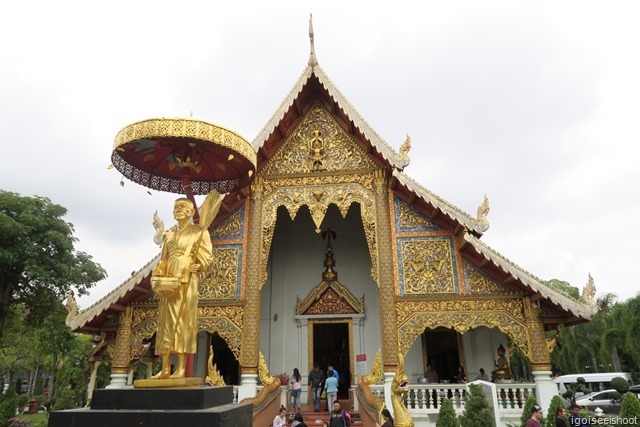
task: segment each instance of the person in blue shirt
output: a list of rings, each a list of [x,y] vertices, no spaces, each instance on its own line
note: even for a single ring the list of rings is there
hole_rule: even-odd
[[[334,376],[334,372],[331,368],[327,373],[327,377],[325,381],[324,387],[326,391],[327,400],[327,404],[329,409],[333,407],[333,402],[337,400],[338,384],[338,379]]]
[[[328,365],[327,378],[330,377],[329,372],[331,371],[333,372],[333,376],[339,381],[339,374],[337,370],[336,371],[332,365]]]

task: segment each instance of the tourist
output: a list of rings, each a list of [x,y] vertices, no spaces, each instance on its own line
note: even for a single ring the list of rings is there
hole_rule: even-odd
[[[427,383],[431,384],[434,383],[438,383],[438,375],[436,371],[432,369],[432,368],[431,364],[428,364],[427,367],[426,375],[425,376],[427,380]]]
[[[328,366],[327,377],[329,377],[329,370],[333,371],[333,375],[339,382],[339,374],[337,370],[335,369],[334,368],[332,364],[329,364]]]
[[[346,411],[341,409],[340,401],[336,400],[332,404],[333,409],[330,415],[329,427],[351,427],[351,420],[350,416]]]
[[[297,412],[294,416],[293,423],[292,421],[291,427],[306,427],[308,426],[304,423],[302,414],[299,412]]]
[[[338,384],[338,380],[333,374],[333,370],[328,370],[328,377],[326,378],[324,387],[326,392],[327,400],[327,407],[332,409],[333,402],[337,400]]]
[[[388,409],[387,410],[386,408],[382,410],[381,414],[384,420],[384,422],[381,426],[377,423],[376,422],[376,427],[392,427],[394,426],[394,421]]]
[[[286,408],[282,405],[279,410],[279,414],[274,418],[272,425],[274,427],[286,427],[287,423],[286,412]]]
[[[541,427],[541,421],[543,417],[543,411],[541,407],[536,405],[532,408],[532,412],[531,416],[527,421],[525,425],[525,427]]]
[[[558,406],[556,409],[556,419],[555,426],[558,427],[569,427],[567,422],[566,415],[566,408],[563,406]]]
[[[580,407],[576,404],[571,404],[570,407],[569,425],[572,427],[582,427],[586,426],[585,421],[586,423],[586,418],[580,415]]]
[[[308,383],[310,388],[312,389],[314,410],[315,412],[319,412],[320,403],[320,399],[323,388],[325,377],[324,373],[319,369],[319,364],[315,363],[313,370],[309,374]]]
[[[461,365],[459,365],[458,369],[457,374],[455,377],[456,382],[458,383],[465,384],[467,383],[467,379],[465,371],[463,366]]]
[[[293,374],[291,380],[291,395],[293,402],[293,411],[300,411],[300,406],[301,402],[300,401],[302,384],[301,381],[301,376],[298,368],[294,368]]]
[[[480,380],[489,382],[490,380],[490,379],[483,368],[480,368],[479,373],[479,375],[474,379],[476,380]]]

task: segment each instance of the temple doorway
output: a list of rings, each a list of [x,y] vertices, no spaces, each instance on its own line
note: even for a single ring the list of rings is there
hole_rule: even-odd
[[[444,381],[456,382],[457,371],[460,364],[460,358],[458,333],[454,331],[442,328],[434,330],[428,329],[424,332],[422,337],[426,356],[426,364],[431,364],[432,369],[436,371],[441,382]]]
[[[350,324],[349,320],[331,321],[316,321],[311,324],[313,331],[312,352],[311,365],[318,363],[322,371],[326,373],[328,366],[331,365],[339,372],[339,378],[338,399],[349,399],[349,390],[351,382],[351,344],[352,340]]]
[[[236,359],[233,353],[223,338],[222,339],[218,333],[210,334],[210,345],[212,346],[214,355],[213,361],[221,375],[227,385],[236,385],[240,384],[239,380],[240,370],[239,362]],[[207,354],[207,364],[209,359],[210,354]]]

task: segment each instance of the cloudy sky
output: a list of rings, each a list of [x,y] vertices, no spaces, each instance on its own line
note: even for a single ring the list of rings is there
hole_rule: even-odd
[[[413,142],[412,163],[405,171],[427,188],[474,216],[485,192],[491,201],[490,228],[482,240],[540,279],[560,279],[582,288],[591,272],[599,293],[612,292],[625,300],[640,290],[634,267],[638,253],[640,206],[639,173],[640,61],[640,2],[544,2],[482,1],[430,2],[282,1],[277,2],[145,1],[35,1],[0,4],[0,188],[26,195],[45,196],[69,209],[67,219],[75,225],[78,249],[90,253],[110,274],[79,302],[82,309],[102,297],[155,255],[151,219],[156,208],[169,224],[173,195],[151,192],[129,181],[121,188],[119,172],[108,169],[114,135],[129,123],[155,117],[193,117],[227,126],[252,140],[284,99],[306,65],[309,50],[308,15],[313,12],[316,50],[320,65],[371,126],[396,150],[409,132]]]

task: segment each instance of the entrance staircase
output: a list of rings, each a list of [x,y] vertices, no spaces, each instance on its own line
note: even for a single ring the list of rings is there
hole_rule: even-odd
[[[302,404],[300,412],[302,414],[304,422],[308,427],[316,426],[321,427],[323,422],[329,422],[330,413],[327,411],[314,412],[312,405],[308,405]],[[361,422],[359,414],[350,412],[352,426],[360,426]],[[287,426],[291,426],[295,412],[288,412],[287,417],[288,421]]]

